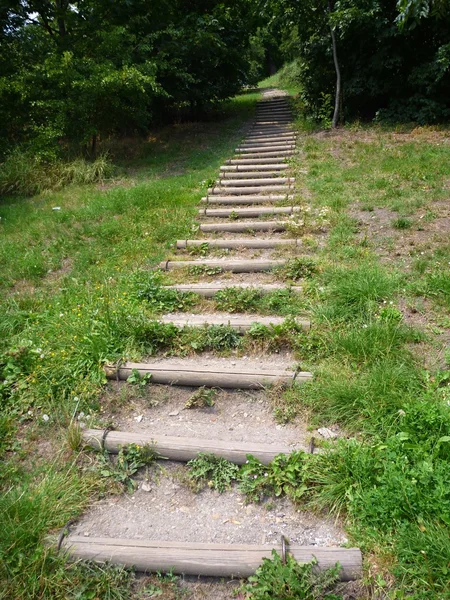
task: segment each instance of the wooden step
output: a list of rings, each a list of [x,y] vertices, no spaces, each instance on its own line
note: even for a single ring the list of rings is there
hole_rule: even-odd
[[[260,153],[279,152],[287,150],[288,151],[293,150],[296,146],[293,144],[276,144],[278,145],[258,146],[252,146],[248,147],[242,146],[237,147],[235,151],[236,154],[242,154],[253,153],[257,152]]]
[[[240,144],[239,148],[247,149],[270,148],[274,148],[278,149],[279,147],[283,147],[289,145],[292,147],[295,147],[295,140],[293,137],[287,140],[283,140],[259,142],[257,141],[247,142],[245,141]]]
[[[256,182],[254,177],[245,179],[236,177],[231,181],[224,179],[217,180],[216,184],[223,186],[227,186],[231,187],[234,186],[245,187],[249,186],[282,185],[291,184],[295,183],[295,178],[291,177],[287,178],[286,177],[260,178]]]
[[[253,290],[257,291],[261,294],[268,294],[282,290],[288,290],[294,293],[302,293],[302,286],[288,286],[281,284],[250,284],[230,281],[225,283],[201,283],[179,284],[163,286],[166,289],[172,289],[182,293],[187,293],[191,292],[207,298],[213,297],[217,292],[228,289],[232,289]]]
[[[278,232],[279,231],[285,231],[290,222],[288,221],[259,221],[247,221],[237,222],[225,221],[221,223],[204,223],[200,224],[200,231],[205,232],[230,232],[234,233],[239,232],[268,231]]]
[[[181,268],[187,268],[203,266],[207,268],[219,268],[223,271],[230,271],[236,273],[261,272],[268,271],[286,264],[285,260],[256,259],[242,260],[234,260],[229,259],[225,260],[213,260],[183,261],[164,261],[159,265],[162,270],[166,271]]]
[[[231,165],[244,166],[253,165],[258,166],[266,164],[271,166],[273,168],[274,161],[272,157],[266,157],[264,158],[236,158],[227,160],[225,164]],[[279,161],[277,162],[282,162],[282,157],[278,157]],[[287,156],[286,159],[287,161]]]
[[[265,171],[241,171],[237,172],[231,171],[224,171],[220,173],[220,181],[222,184],[223,180],[229,180],[231,179],[238,180],[242,178],[245,179],[249,179],[258,180],[266,178],[271,178],[270,181],[271,181],[276,177],[284,177],[285,173],[280,170],[269,170]],[[295,178],[292,178],[293,182],[295,181]]]
[[[243,334],[250,330],[253,325],[258,324],[269,327],[272,325],[282,325],[286,319],[282,317],[236,314],[232,314],[188,315],[181,313],[170,314],[157,318],[158,322],[165,324],[171,324],[178,328],[190,327],[201,328],[213,326],[225,326],[230,327],[238,333]],[[310,321],[304,320],[296,319],[296,323],[305,330],[310,330]]]
[[[233,208],[229,209],[225,208],[221,209],[213,209],[203,208],[198,211],[199,215],[221,218],[227,218],[231,217],[242,218],[251,218],[263,215],[276,215],[278,214],[289,215],[300,212],[300,207],[296,206],[286,207],[270,207]]]
[[[230,205],[253,204],[264,204],[280,201],[293,200],[295,196],[291,195],[281,194],[277,195],[273,194],[267,195],[253,195],[223,196],[211,196],[202,198],[201,201],[203,203],[217,205]]]
[[[185,367],[181,364],[166,364],[162,361],[153,363],[139,363],[127,362],[117,368],[113,366],[105,366],[105,372],[108,378],[113,379],[127,380],[133,372],[138,372],[140,376],[151,375],[151,383],[186,386],[200,386],[239,389],[260,389],[272,384],[282,384],[291,385],[295,382],[300,383],[312,378],[311,373],[307,372],[296,373],[279,368],[275,369],[264,368],[259,371],[242,365],[245,361],[233,361],[240,364],[226,367],[222,364],[219,368],[202,366],[195,367],[191,366]]]
[[[246,164],[242,165],[238,164],[230,165],[229,164],[221,166],[220,169],[222,171],[234,172],[249,171],[261,172],[273,170],[285,170],[289,169],[289,165],[282,163],[275,163],[271,163],[263,164],[254,163],[250,165]]]
[[[259,119],[254,121],[254,126],[265,126],[272,125],[287,124],[292,122],[291,118],[283,117],[278,118],[274,117],[272,118],[268,117],[267,120],[263,118],[264,119],[259,120]]]
[[[213,188],[208,188],[207,193],[210,195],[245,195],[280,192],[288,193],[293,191],[293,186],[289,184],[279,185],[256,185],[253,182],[253,186],[217,186]]]
[[[255,238],[232,238],[230,239],[214,239],[192,240],[177,240],[176,245],[177,249],[184,249],[194,247],[201,247],[205,245],[209,248],[230,249],[242,248],[257,249],[274,248],[286,246],[299,246],[303,243],[299,240],[290,238],[277,238],[273,239]]]
[[[243,153],[246,158],[272,158],[276,157],[276,158],[280,157],[284,158],[293,155],[295,151],[293,150],[276,150],[278,151],[256,152]]]
[[[172,542],[153,540],[123,539],[72,535],[64,537],[61,548],[73,560],[81,560],[120,565],[127,568],[145,572],[171,573],[185,575],[245,578],[253,574],[262,563],[264,558],[271,558],[272,549],[276,549],[282,556],[281,544],[272,543],[267,545],[208,544],[188,542]],[[319,570],[326,570],[339,563],[341,568],[340,577],[344,581],[360,578],[362,571],[362,556],[359,548],[348,548],[288,545],[288,551],[298,563],[308,563],[315,559]]]
[[[162,458],[182,462],[187,462],[196,458],[199,453],[210,453],[239,465],[245,464],[249,453],[264,464],[268,464],[279,454],[289,454],[292,450],[289,446],[281,444],[266,444],[214,439],[214,440],[191,437],[182,437],[118,431],[107,431],[105,436],[105,430],[91,429],[82,430],[83,441],[87,445],[98,450],[105,449],[108,453],[116,454],[123,448],[129,445],[148,446],[157,451]]]
[[[245,139],[251,139],[256,141],[265,139],[268,141],[278,140],[280,141],[290,139],[297,139],[297,134],[293,131],[282,131],[275,133],[271,134],[263,133],[259,134],[254,132],[250,132],[249,131]]]

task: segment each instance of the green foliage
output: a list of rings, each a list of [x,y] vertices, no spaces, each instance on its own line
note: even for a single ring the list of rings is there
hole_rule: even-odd
[[[141,387],[146,387],[150,382],[152,377],[151,373],[147,373],[142,376],[137,369],[132,369],[132,373],[127,379],[127,383]]]
[[[158,312],[164,312],[185,311],[194,305],[197,298],[195,294],[188,292],[189,293],[180,292],[175,289],[166,289],[157,284],[150,278],[150,282],[139,285],[138,293],[138,297],[145,300],[151,308]]]
[[[412,223],[410,219],[404,217],[400,217],[398,218],[392,222],[392,226],[397,229],[408,229],[412,227]]]
[[[99,470],[100,475],[122,485],[130,494],[135,490],[137,483],[132,478],[142,467],[151,465],[159,456],[155,449],[148,445],[141,446],[134,444],[130,444],[121,447],[115,460],[111,460],[110,456],[106,453],[99,454],[100,465]]]
[[[95,157],[97,141],[112,134],[128,134],[135,131],[145,132],[150,124],[169,119],[204,116],[218,101],[233,96],[254,74],[255,49],[250,40],[255,28],[252,8],[236,1],[220,4],[193,3],[187,11],[182,2],[159,0],[151,4],[135,3],[131,8],[125,0],[116,1],[113,11],[104,1],[64,3],[56,9],[54,3],[28,0],[21,3],[17,2],[2,15],[0,34],[3,61],[0,73],[0,137],[5,140],[0,155],[6,151],[9,142],[21,141],[30,148],[32,155],[41,154],[56,156],[69,146]]]
[[[202,264],[193,265],[188,268],[189,273],[193,275],[200,276],[204,275],[209,276],[214,276],[219,274],[223,272],[223,270],[220,266],[215,267]]]
[[[305,454],[301,451],[296,451],[287,455],[279,454],[267,465],[262,464],[259,460],[248,454],[246,463],[241,467],[240,476],[240,490],[246,497],[248,501],[258,502],[262,500],[264,496],[274,496],[278,497],[286,495],[294,501],[299,501],[307,489],[302,483],[303,476],[302,476]]]
[[[214,455],[209,453],[199,453],[197,457],[187,463],[189,470],[189,476],[198,483],[205,484],[221,493],[230,488],[232,483],[237,479],[239,472],[239,467],[223,458]]]
[[[200,408],[209,407],[214,406],[214,399],[216,394],[216,390],[212,388],[207,388],[201,385],[189,398],[185,404],[185,409]]]
[[[231,313],[248,312],[252,312],[256,311],[262,296],[261,292],[257,289],[250,288],[246,289],[230,287],[219,291],[215,294],[214,299],[218,310],[226,311]]]
[[[57,160],[48,161],[30,151],[26,152],[15,149],[6,158],[4,162],[0,164],[0,195],[18,194],[31,196],[45,191],[59,189],[69,184],[79,185],[100,182],[111,177],[113,173],[113,166],[106,155],[99,156],[93,161],[88,161],[84,159],[79,159],[68,162]]]
[[[276,269],[276,272],[282,279],[295,282],[301,279],[305,278],[305,279],[313,277],[318,271],[316,263],[311,259],[307,257],[299,257],[297,258],[289,259],[286,264]]]
[[[272,559],[264,558],[262,564],[257,570],[254,575],[249,578],[248,583],[241,586],[241,590],[249,600],[342,600],[341,596],[327,593],[339,580],[340,565],[337,565],[319,574],[314,568],[318,561],[313,560],[309,563],[300,564],[288,553],[284,564],[277,551],[272,550]]]

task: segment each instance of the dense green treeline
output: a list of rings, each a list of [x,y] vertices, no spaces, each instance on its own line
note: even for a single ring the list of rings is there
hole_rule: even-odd
[[[341,107],[341,119],[354,119],[392,121],[415,121],[423,124],[448,120],[450,116],[450,9],[446,0],[436,3],[402,0],[397,3],[387,0],[347,0],[298,3],[294,0],[268,0],[273,12],[273,22],[283,40],[282,47],[285,60],[296,61],[295,75],[306,111],[316,118],[331,117],[336,92],[336,71],[333,59],[332,31],[335,37],[338,66],[341,77],[341,90],[339,96]]]
[[[113,133],[143,132],[154,122],[188,113],[200,113],[210,104],[233,95],[248,82],[252,55],[250,37],[254,15],[250,3],[232,0],[220,3],[213,0],[192,0],[187,4],[179,0],[128,1],[86,0],[71,2],[64,0],[18,0],[0,12],[0,51],[3,60],[0,69],[0,135],[3,141],[0,151],[4,153],[10,144],[34,141],[34,148],[41,153],[54,152],[58,146],[73,145],[94,153],[98,136]]]
[[[144,133],[160,122],[204,116],[211,107],[290,61],[295,65],[290,75],[298,89],[305,114],[327,125],[354,119],[394,121],[441,122],[450,119],[450,13],[447,0],[401,0],[396,4],[388,0],[325,0],[301,2],[294,0],[193,0],[188,3],[177,0],[79,0],[17,0],[0,5],[0,160],[17,147],[33,156],[33,160],[46,161],[71,154],[95,157],[99,142],[108,137]],[[7,185],[0,182],[0,193],[15,189],[16,179],[8,177]]]

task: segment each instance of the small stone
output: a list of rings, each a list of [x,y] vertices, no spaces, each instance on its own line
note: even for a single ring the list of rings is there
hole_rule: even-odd
[[[276,516],[281,518],[285,517],[285,513],[281,512],[277,512],[279,513],[276,513]]]
[[[90,532],[85,531],[84,534],[85,537],[89,537],[90,536]]]
[[[55,207],[53,207],[52,210],[55,211],[60,211],[61,209],[61,207],[57,206]]]
[[[320,435],[326,439],[332,439],[337,437],[337,434],[330,429],[328,428],[320,428],[317,430]]]
[[[134,420],[139,423],[142,422],[143,418],[143,415],[139,415],[135,417],[134,416]]]
[[[172,416],[177,416],[179,415],[179,411],[173,411],[171,412],[170,412],[168,416],[174,417]]]
[[[148,482],[143,482],[141,486],[141,490],[145,492],[150,492],[152,488]]]
[[[248,417],[248,413],[246,412],[245,411],[243,415],[245,419],[246,418]]]
[[[50,418],[47,414],[43,414],[42,419],[46,422],[47,422],[51,419]]]

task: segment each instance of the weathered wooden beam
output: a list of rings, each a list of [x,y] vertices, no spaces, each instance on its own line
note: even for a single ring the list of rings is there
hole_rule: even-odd
[[[294,150],[277,150],[279,151],[261,152],[254,152],[244,153],[245,157],[254,158],[271,158],[286,157],[294,155]]]
[[[200,386],[239,389],[260,389],[269,385],[283,383],[289,385],[295,381],[300,382],[311,379],[311,373],[305,372],[296,373],[280,369],[275,369],[262,368],[258,370],[238,365],[227,367],[222,365],[218,367],[209,367],[201,366],[195,367],[183,366],[183,364],[171,365],[160,363],[136,363],[128,362],[118,367],[112,366],[105,366],[105,372],[108,378],[126,380],[135,370],[142,376],[149,374],[153,383],[183,386]]]
[[[289,222],[283,221],[247,221],[237,222],[225,221],[221,223],[200,223],[200,230],[203,232],[234,232],[269,231],[273,231],[273,232],[286,230]]]
[[[301,211],[300,207],[296,206],[284,207],[274,207],[270,206],[268,207],[234,208],[211,209],[207,208],[199,209],[199,215],[221,218],[227,218],[231,216],[235,216],[238,218],[251,218],[263,215],[279,215],[277,214],[290,215]]]
[[[270,194],[266,195],[258,195],[223,196],[213,195],[208,197],[202,198],[200,202],[215,205],[236,205],[247,204],[272,203],[278,201],[293,200],[294,196],[285,194],[279,195]]]
[[[226,165],[238,165],[243,166],[254,165],[259,167],[264,164],[271,165],[272,169],[274,162],[272,157],[267,157],[265,158],[240,158],[230,159],[226,161]],[[278,162],[282,161],[282,157],[277,157],[280,159]]]
[[[220,167],[221,172],[222,171],[239,172],[244,171],[248,171],[252,170],[256,172],[257,171],[262,171],[260,172],[268,171],[273,169],[280,170],[280,171],[289,169],[289,165],[282,163],[275,163],[261,164],[255,163],[251,165],[238,165],[240,164],[232,165],[224,165]]]
[[[262,154],[263,153],[267,153],[275,151],[293,150],[296,146],[293,144],[272,144],[274,145],[260,146],[253,146],[247,147],[242,145],[236,148],[235,152],[239,154],[253,153],[257,152]]]
[[[180,268],[192,267],[204,265],[205,267],[216,268],[216,267],[220,268],[224,271],[229,271],[237,273],[256,272],[268,271],[280,266],[282,266],[287,262],[283,260],[254,259],[247,260],[213,260],[191,261],[170,261],[170,260],[160,263],[160,268],[164,270],[170,270]]]
[[[183,293],[187,293],[191,292],[199,295],[203,297],[210,298],[214,297],[217,292],[227,289],[255,290],[261,294],[268,294],[282,290],[288,290],[294,293],[302,293],[302,286],[288,286],[281,284],[263,284],[259,283],[255,284],[229,281],[225,283],[200,283],[178,284],[163,286],[166,289],[172,289]]]
[[[257,185],[257,182],[253,182],[253,186],[217,186],[208,189],[207,193],[214,195],[222,195],[226,194],[235,195],[261,194],[275,192],[283,192],[288,193],[293,190],[293,186],[289,184],[281,185]]]
[[[269,170],[265,171],[243,171],[235,172],[221,171],[220,176],[220,184],[225,180],[229,180],[231,179],[235,180],[246,179],[254,179],[253,183],[261,183],[261,180],[266,179],[272,181],[278,177],[286,179],[282,170]],[[296,178],[288,178],[294,182]]]
[[[160,435],[146,432],[139,433],[116,431],[108,431],[105,436],[105,430],[91,429],[82,430],[82,436],[85,444],[95,449],[104,449],[110,453],[116,454],[123,447],[133,444],[141,446],[152,446],[162,458],[183,462],[187,462],[197,457],[198,453],[211,453],[241,466],[246,462],[248,453],[252,455],[264,464],[268,464],[279,454],[289,454],[292,450],[289,446],[282,444],[266,444],[228,440],[208,439]]]
[[[71,535],[63,539],[62,548],[73,560],[86,560],[101,563],[117,564],[143,572],[170,572],[187,575],[246,578],[253,574],[265,558],[270,558],[272,549],[276,549],[281,556],[282,550],[280,544],[262,545],[206,544],[190,542],[174,542],[112,538],[90,537]],[[325,547],[289,545],[288,550],[292,557],[300,563],[307,563],[316,558],[318,570],[325,570],[339,563],[341,567],[341,580],[346,581],[360,578],[362,570],[362,555],[358,548]]]
[[[177,240],[176,245],[177,249],[184,249],[194,247],[200,247],[206,244],[210,248],[214,248],[235,249],[239,248],[260,249],[267,249],[286,246],[298,246],[302,244],[301,240],[289,238],[277,238],[273,239],[267,238],[232,238],[228,239],[214,239],[192,240]]]
[[[261,177],[257,178],[253,177],[247,178],[241,178],[233,177],[231,181],[226,180],[226,176],[224,179],[216,180],[216,184],[227,187],[237,186],[241,187],[253,186],[278,185],[295,184],[295,177],[277,177],[265,178]]]

